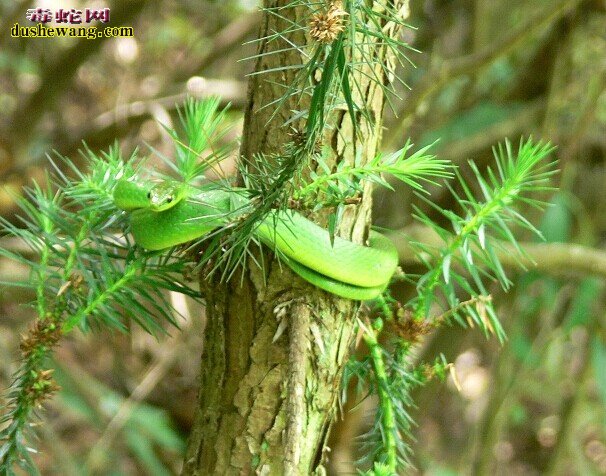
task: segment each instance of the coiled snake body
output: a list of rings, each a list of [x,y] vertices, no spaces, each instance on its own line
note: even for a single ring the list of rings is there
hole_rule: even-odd
[[[253,231],[258,239],[280,254],[280,258],[297,274],[319,288],[342,297],[355,300],[368,300],[376,297],[384,291],[396,269],[398,261],[397,251],[389,239],[376,231],[370,231],[367,247],[336,236],[332,245],[328,232],[295,211],[289,210],[276,211],[270,213]],[[137,244],[149,250],[160,250],[197,239],[241,216],[251,207],[250,202],[239,189],[227,190],[212,186],[197,188],[171,181],[156,183],[141,183],[120,179],[113,193],[114,201],[117,207],[130,213],[131,232]]]

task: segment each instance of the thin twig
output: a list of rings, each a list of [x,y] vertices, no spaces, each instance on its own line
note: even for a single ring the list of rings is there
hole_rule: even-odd
[[[260,11],[239,16],[216,33],[214,37],[212,45],[207,49],[205,54],[195,64],[187,63],[185,68],[177,70],[174,81],[186,80],[193,75],[199,74],[219,59],[224,58],[236,47],[260,26],[261,13]]]
[[[234,80],[205,78],[199,77],[196,86],[178,94],[142,101],[137,101],[116,106],[115,108],[100,115],[91,121],[94,129],[101,130],[109,127],[115,124],[115,123],[145,116],[146,117],[152,116],[154,108],[160,106],[168,110],[174,110],[178,105],[183,104],[186,99],[190,97],[197,99],[205,98],[216,95],[220,95],[223,102],[234,102],[241,104],[245,101],[246,87],[245,82]],[[80,137],[86,136],[87,134],[80,134]]]
[[[424,75],[425,79],[421,84],[415,85],[413,91],[403,102],[403,108],[397,112],[397,121],[391,125],[383,143],[387,149],[394,147],[410,117],[416,113],[419,105],[454,79],[460,76],[473,73],[490,64],[499,58],[508,54],[520,45],[536,34],[551,26],[577,7],[581,0],[568,0],[561,3],[559,7],[555,8],[550,7],[551,12],[547,13],[544,9],[531,17],[519,28],[504,38],[500,42],[485,48],[475,53],[445,61],[438,65],[435,69]]]
[[[78,40],[73,46],[59,55],[41,74],[41,87],[16,108],[12,118],[8,137],[12,138],[13,147],[23,149],[23,144],[29,143],[28,138],[39,122],[43,115],[53,105],[58,103],[57,98],[67,91],[80,65],[84,63],[99,50],[107,38],[103,36],[94,41],[87,39]],[[143,10],[148,0],[133,0],[128,2],[114,2],[110,5],[112,12],[112,26],[119,26],[131,24],[133,20]]]
[[[108,423],[103,433],[89,453],[84,466],[92,473],[100,469],[112,443],[129,420],[132,414],[137,408],[140,402],[146,398],[157,385],[170,369],[173,363],[178,356],[181,349],[180,344],[191,321],[188,308],[185,302],[185,296],[171,291],[170,295],[172,304],[185,318],[185,324],[173,339],[166,340],[159,355],[142,380],[128,398],[124,400],[116,413]]]

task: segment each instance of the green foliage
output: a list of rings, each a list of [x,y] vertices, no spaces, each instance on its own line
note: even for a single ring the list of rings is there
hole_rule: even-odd
[[[423,196],[419,196],[450,223],[452,230],[437,223],[417,206],[415,216],[419,221],[433,230],[443,243],[438,246],[429,246],[423,243],[413,243],[419,258],[429,270],[417,282],[418,296],[410,303],[414,308],[415,318],[428,318],[431,306],[440,294],[446,301],[448,309],[455,310],[453,317],[462,324],[466,321],[456,309],[460,304],[457,294],[457,286],[470,296],[489,295],[481,276],[497,280],[505,290],[511,285],[496,254],[496,249],[504,247],[503,243],[509,243],[518,253],[522,253],[510,228],[515,225],[540,235],[539,231],[513,207],[518,203],[539,207],[544,204],[528,195],[532,193],[549,190],[548,181],[554,173],[553,162],[546,162],[546,158],[553,149],[549,144],[535,143],[528,140],[521,142],[516,155],[508,141],[494,150],[496,169],[487,169],[487,178],[483,177],[477,166],[471,161],[470,166],[481,192],[481,198],[476,198],[470,185],[457,173],[461,194],[449,187],[457,203],[464,211],[461,215],[440,208]],[[505,336],[490,302],[481,306],[467,307],[468,315],[484,330],[495,334],[502,340]],[[458,264],[473,280],[467,279],[454,267]],[[490,237],[500,240],[494,242]]]
[[[226,158],[233,147],[231,143],[217,150],[216,145],[229,129],[226,118],[227,108],[218,111],[220,101],[218,96],[205,101],[196,101],[192,98],[188,99],[182,109],[178,111],[183,134],[179,134],[176,130],[163,126],[172,139],[175,146],[175,153],[174,160],[170,158],[165,158],[165,162],[184,183],[192,183],[203,178],[206,171]]]
[[[0,434],[0,474],[12,474],[15,463],[34,473],[25,440],[30,430],[29,420],[35,409],[57,389],[47,365],[47,359],[60,339],[77,327],[84,331],[94,327],[106,327],[126,331],[125,319],[134,321],[153,334],[163,333],[162,320],[177,326],[176,314],[163,291],[179,292],[194,297],[199,295],[182,280],[187,261],[173,252],[163,254],[149,253],[134,246],[128,235],[128,221],[114,206],[111,193],[117,179],[135,174],[140,166],[135,154],[125,163],[116,146],[100,158],[90,151],[84,156],[91,171],[83,173],[70,162],[64,161],[75,177],[70,178],[56,167],[57,174],[45,189],[35,184],[26,191],[26,198],[19,200],[21,228],[3,219],[4,232],[19,238],[38,260],[1,248],[0,254],[28,267],[31,272],[29,281],[2,284],[30,288],[35,293],[38,318],[21,344],[22,364],[14,378],[6,412],[0,423],[7,424]]]
[[[156,334],[163,331],[161,321],[178,324],[164,291],[178,292],[196,298],[199,294],[187,285],[188,257],[176,249],[147,253],[130,240],[126,215],[115,208],[111,193],[120,178],[165,177],[146,169],[136,151],[125,161],[116,146],[100,157],[88,149],[84,155],[89,171],[85,173],[66,159],[59,159],[66,173],[55,163],[56,173],[45,189],[35,185],[27,191],[27,198],[19,201],[24,229],[3,221],[4,231],[23,240],[39,261],[2,249],[0,254],[30,267],[33,278],[26,282],[4,283],[33,289],[39,318],[22,344],[23,362],[9,395],[9,410],[2,419],[7,425],[0,435],[3,442],[0,469],[10,472],[16,463],[33,472],[25,441],[34,409],[57,389],[45,362],[60,338],[77,327],[83,331],[100,326],[126,331],[125,318]],[[504,337],[480,275],[499,280],[505,288],[509,284],[489,239],[491,235],[517,245],[509,226],[515,224],[536,231],[512,206],[518,201],[537,206],[541,203],[522,194],[546,189],[545,183],[553,172],[544,159],[552,148],[526,140],[515,156],[509,143],[495,151],[496,167],[484,178],[472,162],[471,167],[482,193],[482,201],[475,198],[471,187],[457,174],[463,196],[451,190],[463,211],[463,216],[432,206],[451,222],[453,231],[447,230],[417,208],[417,217],[441,237],[443,246],[415,245],[421,260],[429,270],[417,280],[418,296],[402,308],[391,298],[378,302],[385,321],[389,326],[393,351],[379,343],[378,336],[385,330],[381,319],[370,325],[359,321],[370,355],[360,361],[352,361],[345,373],[345,383],[355,376],[362,391],[378,395],[379,403],[375,424],[364,438],[365,466],[374,464],[374,474],[394,474],[409,463],[410,451],[406,440],[411,437],[410,391],[434,376],[444,377],[449,366],[442,358],[409,370],[408,357],[413,343],[431,328],[453,317],[463,323],[468,315],[484,329]],[[270,198],[290,190],[288,203],[311,208],[336,207],[336,215],[349,200],[362,193],[366,183],[391,188],[386,178],[387,174],[410,186],[424,198],[425,184],[452,176],[450,163],[427,154],[428,146],[411,154],[412,143],[395,153],[329,169],[322,154],[314,154],[319,168],[297,187],[280,188],[275,182],[295,172],[287,154],[305,157],[310,143],[292,143],[285,148],[285,153],[272,158],[257,157],[255,163],[243,161],[242,174],[249,196],[257,206],[249,215],[211,234],[199,265],[209,262],[221,245],[228,259],[221,262],[228,278],[249,251],[253,229],[268,210],[285,204],[267,203]],[[215,151],[209,137],[225,130],[225,110],[219,112],[217,100],[187,103],[181,114],[183,133],[168,130],[175,144],[174,174],[189,183],[200,180],[205,171],[225,157],[225,150]],[[446,299],[444,315],[430,317],[430,306],[441,296]],[[142,446],[132,450],[151,463],[150,448]],[[454,266],[455,262],[471,277],[471,281]],[[216,186],[230,187],[228,180],[220,180]],[[459,290],[470,299],[459,301]]]
[[[252,73],[264,75],[283,94],[262,107],[272,109],[271,121],[289,105],[284,127],[293,128],[293,140],[272,154],[240,158],[239,173],[252,209],[205,238],[204,254],[197,261],[198,270],[212,263],[226,279],[253,254],[255,228],[273,210],[294,207],[312,210],[329,209],[328,232],[333,238],[345,205],[353,203],[372,186],[391,188],[387,175],[413,188],[432,212],[416,207],[416,218],[441,238],[440,246],[414,243],[414,249],[427,271],[415,280],[417,296],[403,306],[387,296],[378,301],[381,317],[372,322],[357,320],[369,352],[365,358],[351,361],[344,373],[344,387],[355,377],[361,393],[377,396],[378,404],[374,425],[363,438],[364,465],[374,475],[393,475],[410,464],[412,390],[434,377],[444,379],[450,366],[442,356],[431,363],[410,364],[411,349],[426,333],[451,319],[465,325],[469,320],[502,340],[505,335],[493,309],[485,280],[497,281],[506,289],[511,285],[497,257],[495,237],[520,251],[511,226],[538,232],[514,207],[519,204],[541,206],[531,194],[545,190],[554,168],[545,159],[553,148],[546,144],[522,141],[516,154],[508,141],[495,150],[496,166],[484,174],[470,161],[475,184],[467,183],[457,171],[457,186],[448,186],[462,213],[440,208],[426,196],[427,185],[454,176],[451,164],[428,153],[429,145],[413,153],[411,142],[393,154],[363,157],[358,153],[352,165],[342,160],[334,169],[321,145],[325,133],[337,126],[332,122],[337,108],[348,112],[353,129],[353,140],[362,140],[375,121],[364,101],[369,81],[390,99],[397,80],[393,65],[407,61],[401,50],[409,47],[396,34],[405,24],[392,3],[351,0],[324,5],[297,0],[284,7],[272,7],[265,10],[283,28],[258,41],[273,48],[252,57],[258,61],[269,55],[300,56],[301,64],[284,63]],[[11,284],[33,289],[38,318],[22,345],[22,364],[9,394],[9,410],[0,422],[7,425],[0,433],[0,473],[12,475],[16,464],[35,474],[26,443],[34,410],[57,389],[46,363],[59,339],[76,328],[83,330],[102,326],[126,331],[125,317],[155,335],[163,331],[162,321],[178,324],[165,291],[199,297],[184,279],[189,270],[188,256],[177,249],[148,253],[130,240],[126,215],[115,208],[111,194],[119,178],[165,178],[145,168],[135,152],[126,162],[115,147],[101,158],[88,150],[85,155],[89,171],[85,173],[64,158],[50,185],[28,189],[26,200],[21,200],[23,229],[4,220],[4,231],[23,240],[39,261],[2,249],[0,254],[30,267],[32,280]],[[192,185],[204,180],[204,174],[228,155],[233,146],[215,148],[216,141],[226,132],[226,109],[220,111],[218,98],[200,102],[189,100],[179,112],[181,131],[165,127],[175,146],[174,158],[162,157],[175,177]],[[151,474],[161,474],[150,445],[127,432],[126,439]],[[294,21],[284,12],[288,7],[304,12]],[[216,181],[217,187],[234,187],[228,179]],[[293,38],[305,38],[304,44],[296,44]],[[603,353],[598,346],[597,359],[601,361]],[[439,223],[429,213],[440,215]]]
[[[435,179],[440,178],[447,178],[453,176],[450,171],[451,165],[448,161],[437,159],[435,155],[425,154],[433,144],[425,147],[408,156],[413,145],[409,140],[402,149],[386,156],[379,154],[370,160],[364,161],[359,155],[354,163],[340,162],[333,173],[321,156],[317,160],[319,172],[311,171],[309,183],[305,183],[294,193],[294,199],[310,204],[309,208],[316,210],[332,204],[345,204],[349,199],[362,194],[364,183],[370,183],[393,190],[387,179],[387,175],[397,179],[416,190],[424,191],[423,184],[436,184]]]
[[[380,299],[375,303],[380,317],[370,326],[359,321],[368,350],[368,356],[361,360],[352,359],[345,370],[343,388],[347,389],[351,379],[357,378],[358,393],[377,394],[379,403],[374,425],[365,436],[361,448],[364,457],[360,464],[379,463],[369,474],[396,474],[397,468],[409,466],[410,451],[407,441],[411,436],[412,420],[409,409],[415,405],[410,397],[411,390],[425,383],[434,376],[444,379],[450,366],[443,357],[430,364],[422,364],[410,369],[409,358],[414,343],[432,329],[453,319],[465,326],[472,319],[485,333],[493,333],[502,341],[505,337],[483,280],[499,281],[506,290],[510,283],[495,252],[495,247],[508,243],[523,254],[510,228],[516,225],[539,235],[539,231],[512,207],[519,202],[538,207],[544,204],[528,195],[535,192],[549,190],[548,181],[554,172],[553,163],[546,160],[552,146],[523,140],[515,155],[509,142],[495,149],[496,170],[488,168],[486,179],[474,163],[469,163],[481,192],[481,199],[476,198],[470,185],[457,173],[458,185],[463,191],[463,196],[448,185],[457,203],[464,210],[462,215],[440,208],[423,195],[418,194],[427,204],[450,222],[452,230],[447,229],[417,207],[415,216],[439,237],[442,243],[434,246],[419,242],[413,243],[418,258],[427,268],[427,272],[416,279],[417,296],[401,308],[392,298]],[[440,298],[444,299],[442,315],[429,315]],[[379,345],[378,335],[387,330],[389,345]],[[467,296],[468,300],[460,301],[460,294]]]
[[[416,388],[424,385],[434,377],[444,380],[451,365],[441,356],[432,363],[421,363],[411,368],[409,360],[412,344],[391,332],[387,332],[387,345],[379,343],[379,336],[383,330],[382,319],[378,318],[370,326],[358,320],[358,324],[363,332],[363,339],[369,350],[368,355],[362,359],[351,358],[344,371],[342,400],[347,401],[346,390],[353,378],[357,380],[356,396],[377,395],[378,405],[373,426],[362,436],[360,448],[363,458],[358,462],[360,466],[370,466],[374,468],[365,474],[397,474],[399,468],[410,467],[410,449],[408,442],[412,437],[412,431],[414,424],[410,411],[415,406],[410,393]]]

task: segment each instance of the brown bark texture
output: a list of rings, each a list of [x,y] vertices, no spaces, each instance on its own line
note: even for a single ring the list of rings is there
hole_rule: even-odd
[[[202,277],[201,284],[207,303],[207,324],[201,370],[199,399],[194,428],[190,438],[183,471],[184,475],[239,474],[288,475],[325,473],[324,466],[329,455],[325,446],[332,421],[337,415],[341,373],[353,344],[356,303],[329,295],[300,279],[265,252],[263,271],[252,263],[227,283]],[[272,117],[275,109],[265,106],[285,93],[283,85],[291,83],[295,72],[287,70],[251,76],[241,155],[249,160],[261,153],[268,154],[279,151],[290,141],[290,126],[283,125],[290,119],[293,110],[305,107],[305,99],[297,105],[293,97]],[[384,101],[382,88],[368,78],[371,74],[367,71],[355,80],[360,84],[356,100],[365,107],[374,120],[370,124],[361,113],[354,118],[362,134],[354,135],[351,118],[345,109],[333,111],[329,119],[331,124],[322,137],[322,143],[332,149],[332,164],[353,160],[356,153],[367,159],[377,154]],[[340,224],[338,235],[363,243],[370,219],[371,194],[368,187],[360,205],[349,205]],[[257,72],[283,66],[301,64],[305,59],[295,49],[285,52],[260,56],[254,65]],[[289,22],[264,12],[259,39],[288,28]],[[309,11],[298,7],[281,10],[279,15],[304,25]],[[261,54],[289,47],[287,41],[261,41],[258,46]],[[387,53],[382,46],[368,45],[368,52],[378,61],[384,61]],[[288,39],[299,46],[309,41],[304,33],[298,32]],[[267,2],[266,8],[286,6],[287,0]],[[383,78],[383,70],[375,65],[376,74]],[[322,224],[322,216],[309,216]]]

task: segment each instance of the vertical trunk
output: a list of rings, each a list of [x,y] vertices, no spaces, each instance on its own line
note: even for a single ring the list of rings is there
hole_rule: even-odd
[[[352,345],[356,303],[332,296],[315,288],[266,255],[265,271],[252,266],[226,284],[203,279],[201,283],[207,299],[207,326],[202,360],[198,410],[185,461],[183,474],[309,474],[320,472],[325,456],[324,449],[331,423],[336,411],[342,369]],[[274,109],[262,107],[284,94],[284,89],[271,83],[290,84],[293,72],[278,72],[251,77],[241,156],[251,159],[258,153],[276,152],[290,140],[289,126],[284,126],[292,111],[303,107],[290,100],[270,121]],[[338,110],[330,120],[336,126],[324,134],[323,143],[332,148],[334,164],[352,160],[356,152],[367,158],[376,155],[380,136],[383,101],[382,89],[364,76],[357,80],[361,86],[358,101],[363,102],[375,123],[368,124],[361,114],[355,119],[364,132],[364,142],[353,136],[351,119],[345,110]],[[338,234],[359,242],[363,241],[369,221],[371,198],[369,188],[360,205],[348,206]],[[295,50],[284,53],[260,56],[256,64],[256,72],[303,62],[302,56]],[[265,12],[260,33],[261,38],[286,28],[287,22]],[[285,41],[260,42],[260,54],[287,47]],[[282,15],[298,22],[305,12],[299,8],[281,10]],[[375,58],[384,58],[383,47],[373,45]],[[297,45],[306,41],[302,33],[289,38]],[[277,0],[266,7],[286,6],[287,0]]]

